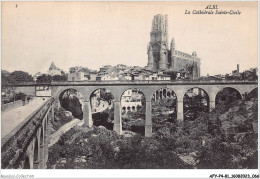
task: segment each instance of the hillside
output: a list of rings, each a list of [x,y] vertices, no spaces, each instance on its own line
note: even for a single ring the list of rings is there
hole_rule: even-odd
[[[257,168],[257,156],[258,152],[257,148],[258,144],[257,136],[258,114],[258,101],[253,99],[245,101],[240,100],[229,104],[224,104],[220,105],[209,114],[205,114],[197,118],[195,121],[186,123],[182,130],[175,135],[179,147],[175,149],[188,153],[193,152],[196,152],[197,166],[199,168],[213,168],[211,169],[220,168]]]
[[[258,101],[249,98],[247,101],[238,100],[230,104],[223,104],[218,106],[210,113],[199,116],[195,121],[185,122],[181,125],[173,123],[166,125],[158,130],[152,138],[145,138],[135,133],[129,131],[120,136],[102,126],[93,128],[91,131],[85,127],[76,126],[62,136],[58,142],[49,149],[49,155],[48,168],[137,168],[154,168],[163,169],[169,168],[176,169],[195,168],[214,169],[229,168],[233,169],[244,168],[257,168],[257,125],[258,121],[257,116],[257,107]]]

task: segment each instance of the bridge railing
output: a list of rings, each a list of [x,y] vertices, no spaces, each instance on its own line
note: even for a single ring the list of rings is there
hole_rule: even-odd
[[[11,102],[4,104],[1,105],[1,110],[2,112],[16,107],[21,106],[25,103],[21,100],[16,100],[18,101]]]
[[[52,104],[54,100],[54,98],[50,98],[29,116],[21,123],[14,129],[8,134],[1,139],[2,143],[1,142],[2,161],[1,168],[17,168],[18,163],[25,153],[29,145],[33,138],[36,134],[38,129],[42,124],[44,117],[48,111]]]
[[[227,79],[221,80],[193,80],[183,79],[181,80],[119,80],[91,81],[71,81],[61,82],[41,83],[30,82],[24,83],[20,83],[13,85],[2,85],[7,87],[10,86],[50,86],[69,85],[93,85],[112,84],[166,84],[164,83],[171,84],[217,84],[215,83],[222,84],[237,84],[241,83],[246,84],[255,84],[259,82],[257,80],[253,81],[245,80],[225,80]]]
[[[241,83],[245,84],[258,83],[258,81],[239,80],[178,80],[174,81],[168,80],[133,80],[135,81],[127,80],[120,81],[118,80],[107,80],[105,81],[86,81],[60,82],[52,82],[51,84],[52,86],[65,85],[91,85],[110,84],[166,84],[164,83],[171,84],[217,84],[215,83],[224,84],[234,84]]]

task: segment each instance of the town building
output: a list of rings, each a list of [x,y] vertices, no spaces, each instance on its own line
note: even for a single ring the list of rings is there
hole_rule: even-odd
[[[97,80],[98,81],[118,80],[121,81],[128,80],[132,81],[141,80],[171,80],[171,76],[162,72],[151,71],[141,67],[137,66],[128,66],[120,64],[119,65],[113,66],[108,65],[106,66],[101,67],[98,73]]]
[[[130,90],[126,90],[123,94],[121,100],[121,104],[122,112],[125,113],[129,112],[130,111],[137,111],[138,109],[138,108],[142,107],[142,103],[141,98],[142,100],[142,94],[143,96],[142,92],[136,89],[128,89]]]
[[[97,71],[90,70],[87,68],[79,66],[74,66],[76,67],[72,67],[69,69],[68,80],[69,81],[96,81],[97,73],[98,75]]]
[[[164,71],[169,74],[170,73],[174,73],[176,77],[179,74],[184,74],[184,78],[195,79],[200,78],[200,58],[197,57],[196,51],[191,54],[186,53],[176,50],[174,38],[172,38],[169,49],[168,42],[168,19],[167,15],[164,15],[159,14],[154,16],[152,24],[152,29],[150,33],[150,41],[147,48],[148,59],[148,63],[147,68],[152,71]]]
[[[239,75],[239,64],[237,64],[237,69],[232,71],[232,75]]]
[[[38,72],[33,76],[33,80],[36,81],[38,77],[44,75],[40,72]]]

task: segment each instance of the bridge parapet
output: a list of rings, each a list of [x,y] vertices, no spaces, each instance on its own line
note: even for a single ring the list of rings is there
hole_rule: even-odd
[[[20,162],[24,160],[26,156],[28,149],[31,145],[34,140],[35,136],[39,133],[38,129],[45,123],[48,123],[43,119],[49,114],[52,109],[52,105],[54,100],[54,98],[50,98],[29,116],[13,130],[6,136],[2,139],[1,147],[2,155],[2,161],[1,168],[19,168],[20,164]]]
[[[6,85],[2,85],[2,87],[17,86],[15,87],[22,86],[68,86],[75,85],[73,86],[90,85],[105,85],[122,84],[120,85],[126,84],[130,84],[132,85],[137,84],[141,85],[148,84],[162,84],[175,85],[182,84],[180,85],[191,84],[240,84],[256,84],[259,82],[258,81],[238,80],[178,80],[174,81],[168,80],[133,80],[135,81],[129,80],[121,80],[123,81],[117,80],[108,80],[104,81],[84,81],[64,82],[59,82],[43,83],[39,83],[31,82],[14,84]]]
[[[121,81],[117,80],[110,80],[108,81],[88,81],[62,82],[53,82],[49,85],[54,86],[60,86],[65,85],[63,86],[70,85],[76,85],[74,86],[80,85],[78,86],[85,85],[108,85],[121,84],[119,85],[126,84],[130,84],[132,85],[137,84],[141,85],[150,84],[161,84],[174,85],[183,84],[181,85],[188,84],[256,84],[259,82],[257,81],[237,80],[207,80],[209,81],[203,80],[182,80],[178,81],[164,80],[137,80],[133,81],[129,80],[125,80]]]

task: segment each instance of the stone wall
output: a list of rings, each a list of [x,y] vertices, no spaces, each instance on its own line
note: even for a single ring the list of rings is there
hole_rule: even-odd
[[[20,92],[30,96],[35,96],[36,95],[35,86],[19,86],[15,88],[15,93],[20,93]]]
[[[21,168],[21,165],[26,157],[27,151],[33,140],[36,136],[38,132],[38,130],[43,124],[45,122],[44,119],[48,114],[52,108],[52,104],[54,100],[53,98],[50,98],[46,103],[34,112],[20,124],[6,136],[0,141],[2,141],[1,146],[1,167],[2,169],[6,169]],[[46,127],[45,130],[47,130]]]

